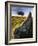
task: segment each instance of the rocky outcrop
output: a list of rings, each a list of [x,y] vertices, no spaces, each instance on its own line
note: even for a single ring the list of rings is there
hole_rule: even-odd
[[[14,34],[14,38],[32,38],[33,36],[33,22],[31,12],[30,12],[26,21],[24,21],[23,25],[15,30]]]

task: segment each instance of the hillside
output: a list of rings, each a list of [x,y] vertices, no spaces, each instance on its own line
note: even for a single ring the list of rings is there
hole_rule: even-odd
[[[16,16],[12,16],[11,18],[12,30],[13,31],[15,31],[15,29],[21,26],[22,26],[22,25],[27,18],[24,16],[18,16],[20,17]]]

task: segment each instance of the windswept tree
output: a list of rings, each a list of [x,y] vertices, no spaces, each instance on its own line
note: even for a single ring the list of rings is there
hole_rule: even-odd
[[[22,11],[20,11],[16,14],[20,15],[24,15],[24,12]]]

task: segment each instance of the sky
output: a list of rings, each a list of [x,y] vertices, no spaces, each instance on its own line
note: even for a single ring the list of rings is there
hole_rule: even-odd
[[[12,16],[17,16],[19,14],[16,14],[20,11],[23,11],[24,12],[24,16],[28,16],[29,12],[33,13],[32,12],[32,9],[34,8],[28,7],[22,7],[14,6],[10,8],[12,9],[11,10]]]

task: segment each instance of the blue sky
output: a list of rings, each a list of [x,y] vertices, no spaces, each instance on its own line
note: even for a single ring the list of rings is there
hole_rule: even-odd
[[[19,11],[23,11],[24,13],[24,15],[28,15],[30,11],[31,13],[33,8],[29,7],[21,7],[15,6],[17,7],[13,6],[12,8],[11,6],[12,16],[17,15],[18,10]]]

